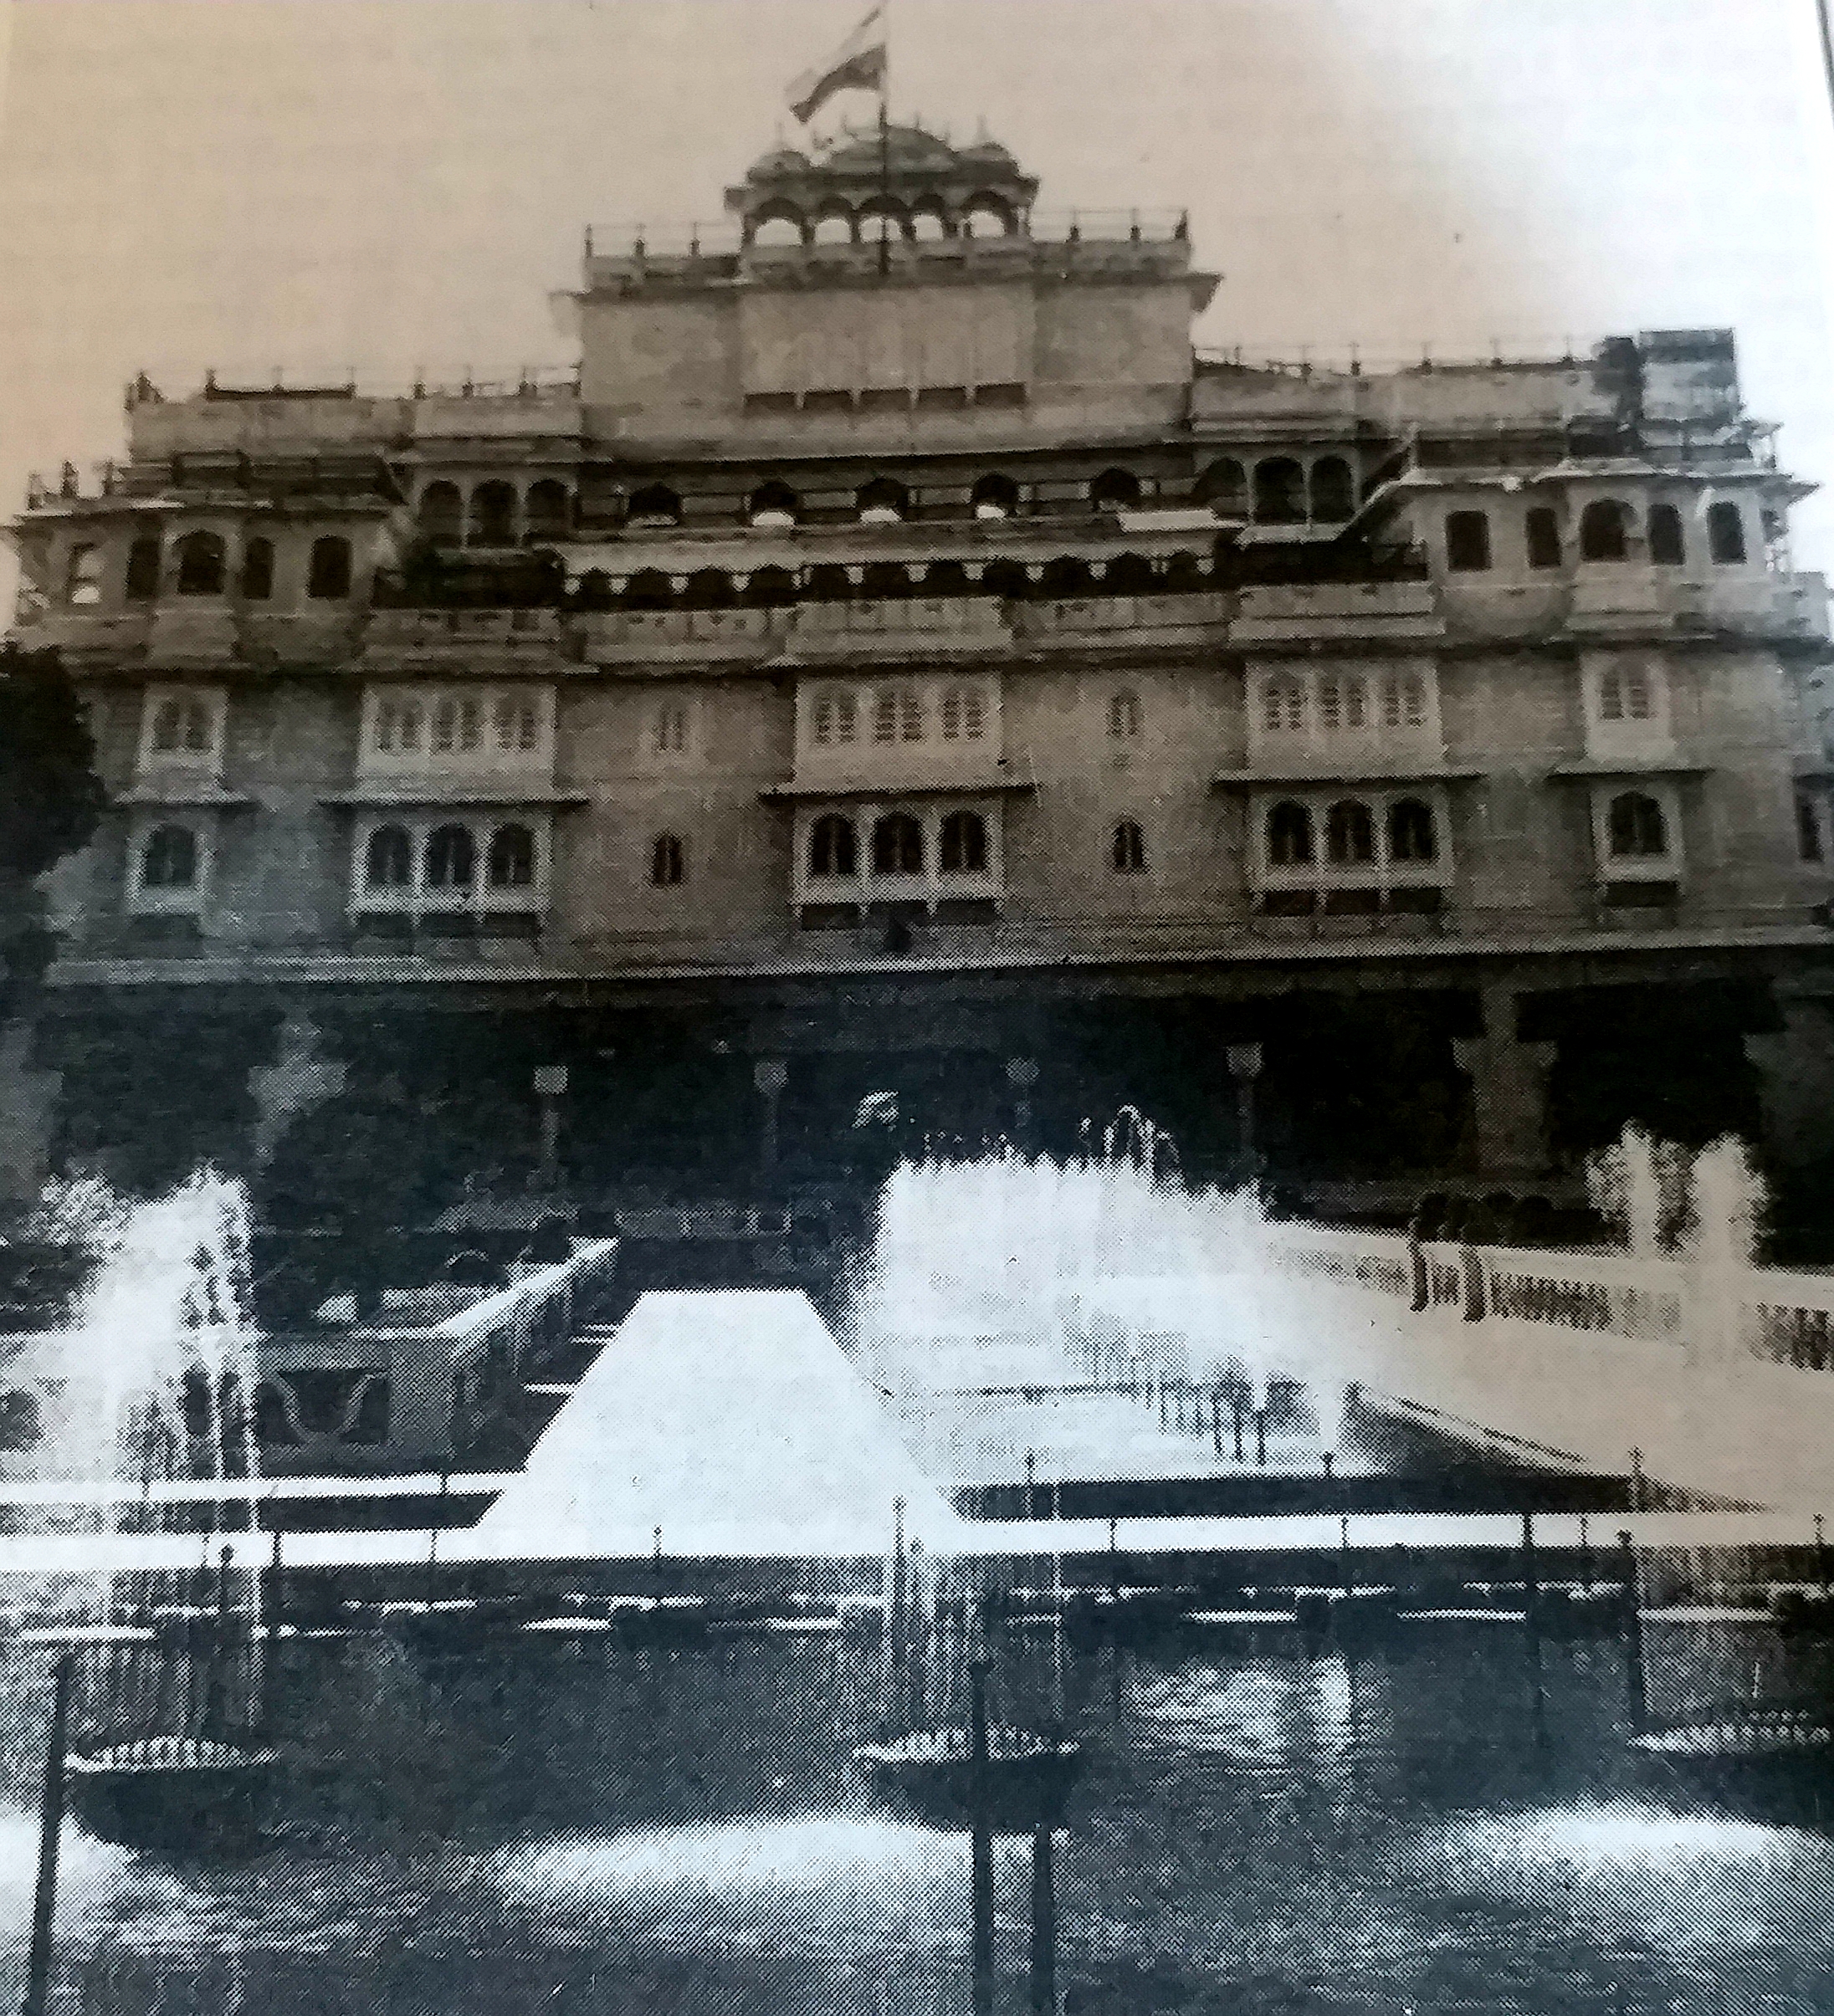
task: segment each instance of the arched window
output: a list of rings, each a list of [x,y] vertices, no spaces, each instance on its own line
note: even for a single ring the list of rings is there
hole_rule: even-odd
[[[348,540],[334,535],[316,539],[311,550],[307,592],[312,599],[343,600],[350,595],[351,581],[351,549]]]
[[[877,876],[911,876],[922,874],[924,865],[924,833],[918,819],[905,814],[887,814],[876,820],[873,831],[873,870]]]
[[[159,592],[162,562],[161,542],[156,535],[136,539],[130,549],[124,591],[130,600],[153,600]]]
[[[1584,561],[1601,562],[1624,561],[1627,554],[1628,515],[1625,507],[1615,499],[1596,499],[1586,506],[1580,518],[1580,557]]]
[[[146,842],[141,857],[141,880],[143,888],[186,891],[196,887],[199,857],[196,837],[191,828],[173,823],[156,827]]]
[[[816,218],[812,235],[812,243],[820,246],[837,246],[851,244],[856,238],[855,221],[852,212],[845,204],[830,204]]]
[[[808,872],[811,878],[853,878],[857,871],[857,847],[855,829],[852,821],[838,814],[827,814],[817,818],[810,827],[808,850]]]
[[[1011,235],[1015,227],[1012,211],[998,197],[983,192],[971,197],[965,206],[961,223],[961,234],[971,238],[985,238]]]
[[[1112,739],[1137,739],[1141,731],[1142,711],[1139,697],[1131,691],[1124,690],[1113,695],[1109,704],[1108,732]]]
[[[986,827],[981,814],[970,811],[957,811],[945,816],[941,823],[939,839],[939,864],[941,873],[985,873],[988,857]]]
[[[761,248],[782,248],[799,246],[804,242],[805,225],[802,213],[788,202],[778,202],[760,211],[753,219],[750,231],[750,243]]]
[[[796,524],[801,509],[798,495],[786,483],[775,478],[766,481],[752,491],[747,503],[747,518],[754,526],[788,527]]]
[[[917,200],[909,213],[909,234],[916,242],[931,243],[943,242],[950,234],[946,210],[940,197],[924,197]]]
[[[1563,555],[1557,512],[1551,507],[1543,505],[1529,508],[1524,519],[1528,563],[1532,570],[1557,569],[1562,565]]]
[[[213,532],[198,530],[187,535],[177,542],[177,593],[190,596],[217,596],[223,593],[226,575],[226,550],[223,540]]]
[[[903,484],[886,476],[870,479],[857,492],[856,506],[859,521],[863,524],[887,524],[900,522],[909,514],[909,494]]]
[[[925,596],[933,599],[966,596],[976,591],[970,581],[965,563],[953,560],[941,560],[930,563],[923,576],[922,588]]]
[[[889,194],[877,192],[862,201],[858,212],[862,241],[876,244],[884,238],[894,242],[905,237],[906,214],[903,205]]]
[[[827,602],[847,601],[853,598],[853,588],[846,565],[836,562],[815,563],[807,570],[804,588],[805,596],[811,601]]]
[[[464,518],[464,499],[457,484],[443,478],[427,484],[420,494],[417,514],[419,529],[428,540],[437,545],[454,546],[462,545]]]
[[[781,566],[768,565],[754,569],[748,578],[741,598],[748,606],[764,608],[789,606],[797,601],[797,586],[794,574]]]
[[[1110,468],[1097,476],[1090,484],[1089,499],[1092,509],[1098,511],[1113,511],[1135,509],[1140,504],[1142,488],[1137,477],[1124,469]]]
[[[1747,551],[1743,515],[1737,503],[1724,499],[1709,506],[1707,516],[1710,558],[1717,565],[1744,565],[1747,560]]]
[[[901,562],[877,561],[866,563],[862,571],[861,595],[866,600],[908,599],[912,586],[908,567]]]
[[[970,502],[975,518],[984,520],[1002,520],[1017,514],[1020,501],[1018,485],[1004,473],[991,473],[978,478],[971,490]]]
[[[566,539],[571,527],[571,500],[566,485],[558,478],[541,478],[530,486],[526,496],[525,544],[543,544]]]
[[[1387,821],[1388,855],[1392,862],[1432,863],[1437,857],[1436,822],[1432,807],[1422,801],[1408,798],[1395,801],[1389,809]]]
[[[436,828],[428,837],[425,847],[423,881],[428,888],[469,890],[474,878],[474,843],[468,827],[453,822]]]
[[[1487,571],[1493,564],[1488,514],[1482,510],[1468,509],[1449,512],[1444,522],[1447,568],[1452,571]]]
[[[1023,562],[1011,559],[1000,559],[986,563],[979,579],[981,594],[1009,601],[1024,601],[1030,593],[1031,582]]]
[[[1108,593],[1118,596],[1135,596],[1152,593],[1159,585],[1151,562],[1141,555],[1125,551],[1109,559],[1104,570],[1103,585]]]
[[[66,601],[71,607],[92,607],[100,601],[101,594],[102,556],[100,548],[93,543],[76,545],[70,550],[66,573]]]
[[[1307,514],[1305,471],[1299,462],[1288,458],[1273,458],[1257,463],[1255,470],[1254,517],[1257,522],[1275,524],[1304,523]]]
[[[248,539],[244,545],[239,585],[242,598],[250,601],[271,600],[273,590],[274,551],[271,540],[258,536]]]
[[[669,576],[657,569],[640,569],[628,579],[622,595],[622,601],[627,609],[640,611],[666,610],[673,606],[674,596]]]
[[[1115,825],[1111,834],[1110,862],[1114,872],[1126,874],[1143,873],[1145,870],[1145,852],[1143,831],[1139,823],[1132,820],[1122,820]]]
[[[1660,501],[1650,506],[1647,522],[1649,555],[1652,565],[1680,565],[1685,564],[1685,545],[1682,516],[1675,504]]]
[[[1339,801],[1329,806],[1325,819],[1325,847],[1327,861],[1333,866],[1360,866],[1373,862],[1375,857],[1374,823],[1368,806],[1358,801]]]
[[[1089,563],[1078,556],[1063,555],[1045,564],[1041,581],[1041,591],[1047,599],[1072,600],[1089,596],[1094,586]]]
[[[1355,514],[1355,482],[1350,465],[1342,457],[1327,456],[1313,463],[1310,478],[1312,518],[1320,523],[1347,522]]]
[[[650,882],[655,887],[674,887],[683,883],[685,875],[685,859],[683,842],[674,834],[665,833],[657,837],[651,846]]]
[[[1611,800],[1607,817],[1609,854],[1616,857],[1662,857],[1668,852],[1666,820],[1661,804],[1644,792],[1626,792]]]
[[[366,855],[366,885],[371,888],[407,888],[412,881],[412,842],[407,830],[395,824],[380,826],[370,836]]]
[[[683,606],[692,609],[724,608],[731,606],[736,598],[730,574],[719,568],[703,568],[689,575],[685,583],[681,600]]]
[[[1166,591],[1181,593],[1202,591],[1207,585],[1203,560],[1196,553],[1181,550],[1170,554],[1165,560],[1162,586]]]
[[[1212,463],[1199,476],[1194,494],[1198,503],[1207,505],[1218,516],[1227,518],[1247,518],[1248,505],[1247,476],[1242,463],[1227,457]]]
[[[469,517],[469,544],[486,547],[505,547],[514,544],[517,498],[514,485],[504,480],[493,480],[479,484],[471,495]]]
[[[1310,865],[1314,857],[1314,827],[1310,811],[1302,803],[1284,800],[1273,806],[1267,815],[1266,841],[1268,863],[1274,867]]]
[[[518,822],[499,826],[491,837],[487,860],[487,878],[493,889],[530,888],[535,879],[535,836],[529,827]]]
[[[657,529],[680,524],[684,513],[680,496],[669,486],[659,483],[640,487],[628,499],[626,524],[633,529]]]

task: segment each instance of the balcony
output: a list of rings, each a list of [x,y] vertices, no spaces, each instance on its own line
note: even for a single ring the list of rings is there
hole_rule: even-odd
[[[1818,574],[1774,574],[1751,569],[1729,568],[1707,579],[1689,579],[1668,568],[1615,564],[1580,567],[1573,583],[1567,623],[1573,632],[1592,636],[1683,632],[1724,633],[1820,642],[1828,636],[1826,584]]]
[[[499,666],[546,663],[559,656],[562,632],[561,613],[556,609],[387,609],[371,610],[363,638],[366,658],[379,668],[405,670],[470,668],[482,658]]]
[[[1430,642],[1446,634],[1433,584],[1423,580],[1324,582],[1244,587],[1240,593],[1239,613],[1232,627],[1232,641],[1244,647],[1282,642],[1411,640]]]

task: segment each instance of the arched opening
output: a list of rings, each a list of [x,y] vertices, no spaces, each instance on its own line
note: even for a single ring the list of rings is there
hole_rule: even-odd
[[[903,484],[888,477],[876,477],[861,487],[857,494],[856,504],[859,521],[863,524],[892,524],[900,522],[909,515],[909,499],[908,491]]]
[[[371,889],[407,888],[412,881],[412,854],[410,837],[403,826],[390,824],[377,828],[370,837],[366,852],[366,885]]]
[[[1580,558],[1586,562],[1621,562],[1627,557],[1628,514],[1625,506],[1616,499],[1596,499],[1586,505],[1581,515],[1580,529]]]
[[[488,856],[487,873],[489,887],[498,889],[529,888],[535,882],[535,843],[533,831],[525,825],[512,822],[498,827],[492,836]]]
[[[685,858],[684,845],[679,837],[671,833],[663,833],[655,838],[651,847],[650,880],[652,886],[661,888],[679,886],[685,879]]]
[[[81,544],[71,549],[66,571],[65,600],[73,607],[90,607],[99,603],[101,596],[102,558],[100,547],[94,544]]]
[[[873,831],[873,870],[878,877],[920,876],[924,867],[924,833],[919,820],[907,814],[887,814],[876,820]]]
[[[1347,522],[1355,514],[1356,485],[1348,461],[1339,456],[1327,456],[1313,463],[1310,481],[1312,517],[1320,523]]]
[[[743,598],[747,606],[762,608],[788,606],[797,601],[797,587],[794,574],[781,566],[767,565],[752,571],[745,585]]]
[[[1430,805],[1411,798],[1396,801],[1389,809],[1387,828],[1389,859],[1396,862],[1427,863],[1437,858],[1436,822]]]
[[[773,478],[764,482],[752,491],[747,501],[747,520],[756,527],[781,528],[792,527],[798,520],[801,505],[797,493],[784,482]]]
[[[629,499],[626,517],[627,526],[632,530],[661,529],[680,524],[683,514],[680,496],[666,484],[657,483],[640,487]]]
[[[1329,806],[1325,820],[1325,847],[1327,861],[1335,867],[1362,866],[1372,863],[1375,857],[1374,825],[1368,806],[1356,801],[1340,801]]]
[[[998,196],[990,192],[981,192],[970,197],[964,206],[961,226],[962,235],[971,238],[987,238],[1011,235],[1014,228],[1014,217],[1009,206]]]
[[[923,591],[925,597],[936,598],[962,596],[974,592],[974,586],[970,581],[965,564],[960,560],[945,560],[932,562],[926,570],[923,580]]]
[[[979,477],[971,489],[970,501],[974,517],[981,521],[997,521],[1017,514],[1020,505],[1020,493],[1017,482],[1003,473],[996,472]]]
[[[156,599],[159,591],[162,560],[161,542],[156,535],[136,539],[130,549],[124,591],[129,599],[142,601]]]
[[[687,576],[681,599],[681,606],[687,608],[704,610],[725,608],[731,606],[736,599],[731,576],[722,569],[704,567]]]
[[[213,532],[196,530],[177,540],[177,593],[187,596],[219,596],[223,592],[226,574],[226,550],[223,540]]]
[[[532,545],[566,540],[571,530],[571,500],[566,484],[556,478],[546,478],[535,482],[526,495],[525,543]]]
[[[1647,793],[1625,792],[1611,800],[1607,813],[1608,849],[1611,857],[1627,858],[1662,857],[1668,851],[1666,818],[1660,803]]]
[[[602,569],[592,569],[581,576],[573,591],[573,605],[581,611],[601,612],[612,609],[616,599],[609,576]]]
[[[674,597],[670,577],[658,569],[641,569],[632,575],[626,583],[622,599],[626,609],[634,611],[661,611],[673,606]]]
[[[1289,458],[1272,458],[1257,463],[1255,470],[1254,517],[1257,522],[1268,524],[1299,524],[1305,522],[1307,506],[1305,476],[1302,464]]]
[[[909,235],[916,242],[926,243],[941,243],[950,235],[947,210],[940,197],[926,197],[917,199],[909,211],[908,219]]]
[[[474,879],[474,844],[468,827],[453,822],[436,828],[427,838],[423,862],[423,882],[428,888],[469,891]]]
[[[829,204],[817,216],[811,236],[811,242],[817,246],[830,247],[851,245],[857,238],[853,213],[848,207],[842,204]]]
[[[1529,567],[1534,570],[1550,570],[1560,568],[1564,557],[1558,515],[1552,507],[1543,505],[1529,508],[1524,519]]]
[[[1110,594],[1131,596],[1152,593],[1158,585],[1151,562],[1141,555],[1129,552],[1113,556],[1105,565],[1103,585]]]
[[[147,837],[141,858],[141,881],[143,888],[168,890],[190,890],[197,886],[198,853],[196,836],[189,827],[174,823],[158,826]]]
[[[804,591],[807,598],[812,601],[827,602],[847,601],[852,599],[853,588],[847,567],[843,563],[817,563],[807,571]]]
[[[1314,858],[1313,817],[1308,807],[1299,801],[1282,801],[1271,806],[1267,816],[1266,831],[1267,857],[1270,866],[1277,867],[1309,865]]]
[[[1166,591],[1181,593],[1201,591],[1209,585],[1201,558],[1195,553],[1181,550],[1170,555],[1165,560],[1160,585]]]
[[[481,484],[474,490],[470,501],[469,544],[489,548],[499,548],[514,545],[517,496],[515,486],[507,481],[494,480]]]
[[[428,484],[422,491],[418,507],[418,522],[423,535],[436,545],[457,546],[463,542],[464,504],[457,484],[442,478]]]
[[[1448,512],[1445,520],[1445,538],[1447,568],[1452,571],[1484,571],[1491,568],[1492,558],[1488,514],[1475,509]]]
[[[902,599],[909,597],[911,592],[911,583],[908,568],[902,564],[889,562],[870,562],[862,570],[861,594],[867,600]]]
[[[1024,601],[1030,594],[1031,582],[1024,564],[1012,559],[999,559],[988,563],[983,570],[979,581],[981,594],[1010,601]]]
[[[1136,874],[1145,872],[1146,860],[1143,830],[1138,822],[1130,819],[1117,822],[1111,832],[1109,855],[1111,867],[1115,873]]]
[[[1673,503],[1658,502],[1649,507],[1647,527],[1650,560],[1653,565],[1679,566],[1685,564],[1685,540],[1682,515]]]
[[[1112,468],[1099,474],[1089,485],[1089,499],[1092,509],[1098,511],[1113,511],[1135,509],[1140,502],[1141,487],[1138,478],[1127,470]]]
[[[860,241],[871,243],[902,239],[909,235],[906,212],[900,202],[889,194],[875,193],[862,202],[857,212]]]
[[[1060,600],[1085,598],[1093,594],[1094,584],[1089,564],[1078,555],[1060,555],[1045,564],[1041,579],[1041,592],[1045,598]]]
[[[350,595],[351,582],[351,550],[348,539],[328,535],[315,540],[311,550],[309,570],[308,592],[310,598],[322,600],[343,600]]]
[[[1200,474],[1194,492],[1196,502],[1208,506],[1217,515],[1227,518],[1247,518],[1248,504],[1247,478],[1243,464],[1232,458],[1224,458],[1209,464]]]
[[[1747,550],[1743,514],[1736,503],[1724,499],[1711,505],[1707,514],[1710,558],[1715,565],[1744,565],[1747,560]]]
[[[242,598],[250,601],[270,600],[273,593],[274,550],[272,542],[263,536],[248,539],[244,545],[239,586]]]
[[[801,246],[805,241],[807,228],[802,212],[786,201],[781,201],[762,207],[751,218],[748,242],[762,249],[779,249]]]
[[[981,874],[986,871],[988,857],[986,826],[981,815],[971,810],[947,813],[941,823],[939,838],[939,867],[941,873]]]
[[[857,847],[855,829],[852,821],[837,813],[820,816],[811,826],[808,847],[808,872],[811,878],[852,878],[857,873]]]

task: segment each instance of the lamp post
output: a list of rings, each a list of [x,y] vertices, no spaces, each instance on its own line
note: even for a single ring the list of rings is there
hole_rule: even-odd
[[[1255,1082],[1262,1072],[1263,1059],[1263,1046],[1258,1042],[1227,1045],[1226,1051],[1227,1065],[1236,1090],[1239,1143],[1244,1180],[1253,1182],[1260,1172],[1261,1160],[1256,1138]]]

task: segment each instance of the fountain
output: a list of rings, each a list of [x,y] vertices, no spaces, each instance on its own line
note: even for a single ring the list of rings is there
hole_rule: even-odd
[[[202,1171],[163,1198],[131,1206],[91,1182],[54,1192],[28,1231],[86,1247],[95,1264],[68,1323],[35,1341],[29,1369],[42,1394],[41,1433],[28,1458],[38,1479],[69,1488],[75,1516],[106,1538],[164,1531],[194,1484],[204,1486],[211,1526],[195,1570],[120,1575],[107,1544],[78,1592],[79,1686],[69,1767],[73,1804],[94,1833],[175,1847],[250,1830],[279,1758],[261,1738],[264,1686],[260,1570],[248,1549],[215,1545],[218,1532],[254,1533],[259,1477],[253,1420],[256,1342],[247,1319],[249,1246],[246,1198],[239,1185]]]

